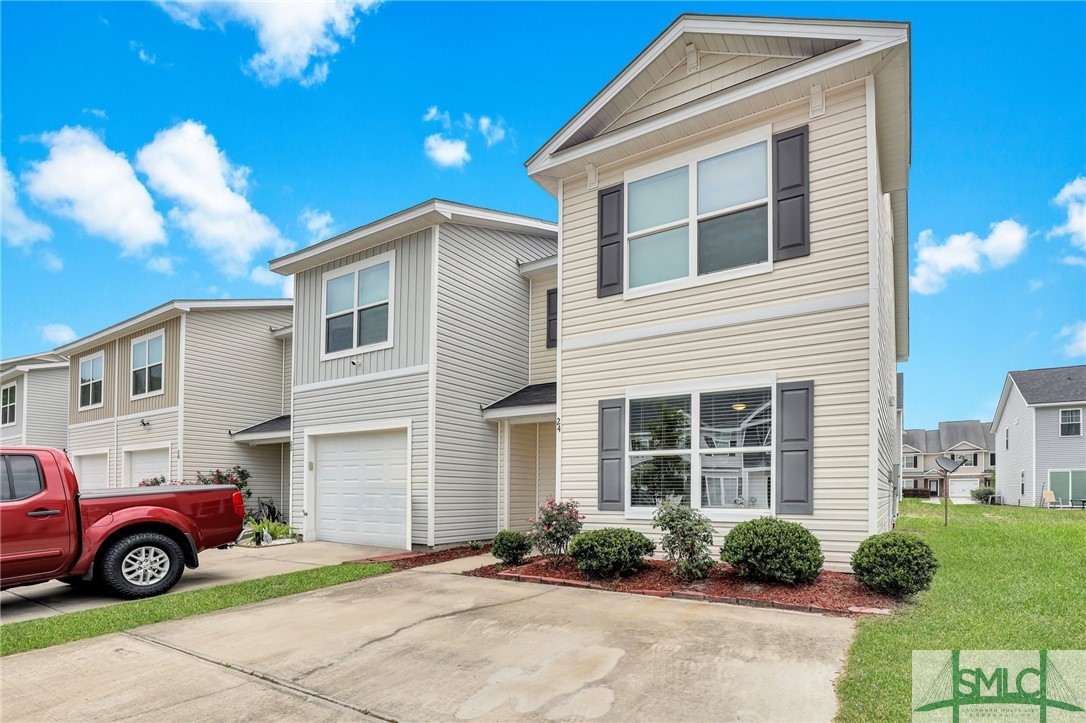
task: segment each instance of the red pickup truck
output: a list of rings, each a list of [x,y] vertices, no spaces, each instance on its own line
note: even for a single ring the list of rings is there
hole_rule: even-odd
[[[197,568],[199,551],[233,543],[241,533],[245,511],[240,491],[229,485],[120,488],[80,492],[74,472],[64,451],[48,448],[0,447],[0,589],[59,579],[74,585],[100,583],[123,598],[143,598],[165,593],[177,583],[186,567]]]

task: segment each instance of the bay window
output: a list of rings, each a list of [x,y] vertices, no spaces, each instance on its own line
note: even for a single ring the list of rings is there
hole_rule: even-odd
[[[324,308],[322,358],[331,358],[391,347],[392,337],[390,322],[393,292],[394,252],[388,252],[345,267],[326,272],[323,277]]]

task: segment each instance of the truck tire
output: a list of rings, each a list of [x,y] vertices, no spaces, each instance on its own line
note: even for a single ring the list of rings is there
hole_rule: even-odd
[[[182,550],[178,543],[166,535],[156,532],[139,532],[119,539],[111,544],[102,557],[100,571],[100,577],[105,586],[116,595],[128,599],[152,597],[167,592],[178,582],[184,570],[184,558]]]

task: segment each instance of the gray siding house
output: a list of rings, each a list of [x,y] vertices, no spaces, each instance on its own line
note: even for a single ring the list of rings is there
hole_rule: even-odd
[[[1086,499],[1086,437],[1083,432],[1086,413],[1086,365],[1009,372],[991,426],[998,452],[995,473],[995,486],[1004,503],[1026,506],[1042,505],[1044,491],[1052,491],[1058,506],[1079,505]]]
[[[432,200],[270,262],[272,271],[295,277],[291,430],[291,523],[305,538],[405,548],[492,538],[499,526],[499,428],[483,416],[483,408],[530,383],[531,284],[521,265],[555,255],[557,230],[553,223],[437,200]]]
[[[62,449],[67,448],[68,406],[68,360],[53,353],[45,353],[0,360],[0,444],[13,445],[47,446]]]

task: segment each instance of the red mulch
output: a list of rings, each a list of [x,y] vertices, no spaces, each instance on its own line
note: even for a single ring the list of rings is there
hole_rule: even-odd
[[[487,544],[478,550],[474,550],[467,546],[457,547],[426,553],[391,561],[392,566],[394,570],[404,570],[466,557],[481,555],[490,552],[491,545]]]
[[[895,599],[870,591],[848,574],[824,570],[813,584],[791,585],[755,582],[739,577],[727,564],[717,564],[705,579],[687,583],[671,574],[671,564],[661,560],[647,560],[644,568],[634,575],[616,580],[598,580],[588,578],[576,568],[574,560],[563,556],[554,564],[542,558],[533,558],[520,567],[506,568],[501,565],[489,565],[464,574],[512,581],[514,575],[527,582],[537,582],[536,577],[575,583],[577,587],[591,586],[597,589],[631,593],[660,592],[678,597],[703,598],[718,602],[734,602],[742,604],[761,604],[792,609],[808,609],[814,612],[850,613],[849,608],[894,609],[901,605]]]

